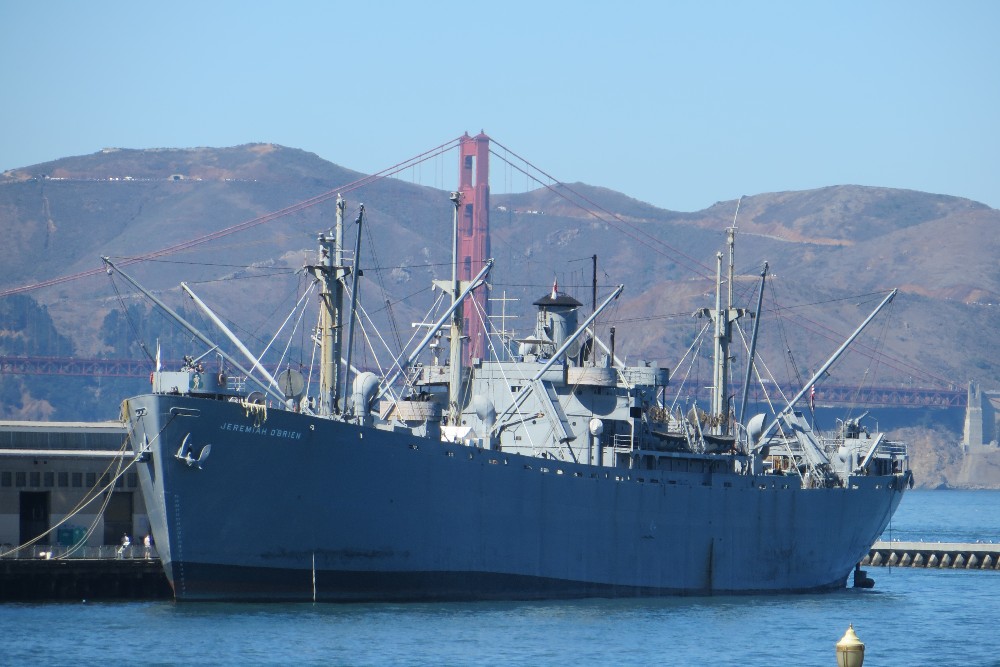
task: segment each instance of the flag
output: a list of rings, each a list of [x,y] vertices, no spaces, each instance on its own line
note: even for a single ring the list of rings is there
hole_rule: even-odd
[[[810,409],[815,411],[815,395],[816,391],[815,389],[815,385],[812,385],[810,389]]]
[[[161,357],[160,344],[157,338],[157,343],[155,364],[155,368],[156,372],[160,372],[161,368]]]
[[[554,300],[558,298],[558,289],[557,280],[555,277],[554,280],[551,296],[551,300],[552,298]]]

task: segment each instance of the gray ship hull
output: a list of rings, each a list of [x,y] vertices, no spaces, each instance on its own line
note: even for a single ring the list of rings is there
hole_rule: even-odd
[[[443,442],[284,411],[267,411],[266,418],[233,402],[198,397],[148,394],[127,400],[125,405],[154,538],[178,600],[448,600],[798,592],[839,588],[884,529],[903,495],[906,478],[898,475],[851,476],[842,488],[801,488],[798,478],[738,474],[707,460],[685,472],[622,469],[556,461]],[[211,449],[200,464],[193,460],[210,443]]]

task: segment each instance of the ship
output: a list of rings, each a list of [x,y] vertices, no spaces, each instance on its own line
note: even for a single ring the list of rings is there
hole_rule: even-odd
[[[912,478],[905,446],[848,419],[833,435],[815,432],[798,404],[845,348],[850,338],[783,409],[747,418],[729,395],[732,322],[755,313],[732,305],[734,227],[728,231],[729,279],[724,281],[723,253],[719,251],[715,306],[700,310],[713,334],[715,357],[712,403],[707,409],[674,410],[664,398],[671,383],[669,370],[647,361],[626,365],[594,322],[623,291],[621,284],[590,310],[554,285],[535,301],[535,329],[522,339],[494,332],[481,359],[464,360],[462,303],[489,277],[492,260],[471,281],[457,279],[458,193],[452,193],[455,240],[451,280],[435,281],[450,304],[390,374],[355,368],[351,356],[358,273],[344,258],[344,201],[338,197],[335,229],[319,234],[315,261],[305,267],[319,289],[319,383],[311,390],[294,368],[273,376],[187,285],[182,285],[243,355],[230,354],[105,257],[108,270],[144,292],[204,345],[205,351],[172,370],[155,367],[149,392],[126,399],[121,406],[156,546],[176,599],[247,601],[432,601],[690,595],[803,593],[841,589],[889,522]]]

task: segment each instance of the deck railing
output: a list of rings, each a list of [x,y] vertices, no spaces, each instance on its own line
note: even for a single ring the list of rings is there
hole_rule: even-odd
[[[133,544],[127,547],[116,545],[82,546],[78,547],[62,545],[48,545],[36,544],[31,546],[18,548],[16,545],[2,544],[0,548],[0,559],[77,559],[106,560],[123,559],[136,560],[145,559],[158,560],[159,558],[155,545],[148,548],[141,544]]]

